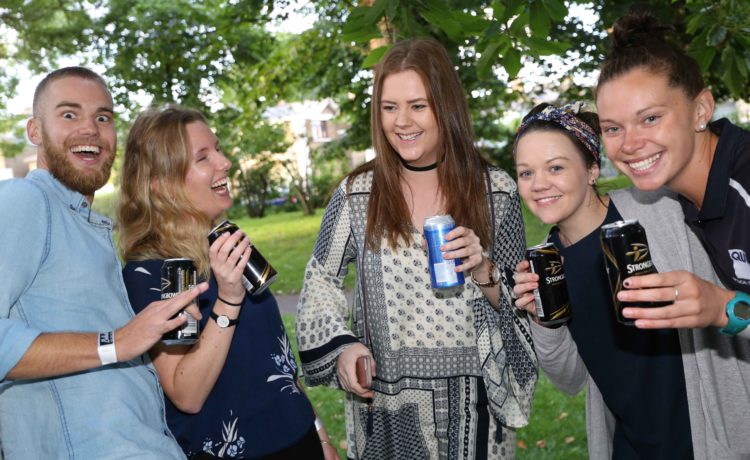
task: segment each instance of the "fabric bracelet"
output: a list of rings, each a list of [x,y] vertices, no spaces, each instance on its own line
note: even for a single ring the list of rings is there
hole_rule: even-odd
[[[217,294],[217,297],[220,301],[229,306],[236,307],[241,307],[244,301],[244,299],[239,303],[235,303],[227,301]]]
[[[100,360],[102,366],[118,362],[115,347],[115,331],[110,331],[108,332],[103,332],[98,334],[98,347],[97,349]]]

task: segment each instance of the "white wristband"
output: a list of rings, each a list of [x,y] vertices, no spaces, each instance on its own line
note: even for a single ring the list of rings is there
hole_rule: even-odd
[[[102,366],[118,362],[117,361],[115,346],[115,336],[114,331],[98,333],[98,353]]]
[[[324,425],[322,421],[319,417],[316,416],[314,423],[316,431],[319,431],[324,428]]]

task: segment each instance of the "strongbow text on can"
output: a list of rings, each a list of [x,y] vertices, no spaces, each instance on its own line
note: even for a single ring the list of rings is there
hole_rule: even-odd
[[[249,260],[243,270],[243,277],[242,281],[245,288],[249,294],[256,295],[261,293],[275,280],[277,273],[274,268],[270,265],[255,246],[251,244],[251,252]],[[208,236],[209,245],[211,244],[222,234],[226,232],[233,233],[239,229],[237,225],[227,220],[221,223],[212,229]]]
[[[539,245],[528,248],[525,255],[530,265],[531,271],[539,275],[538,288],[534,289],[534,296],[536,315],[540,324],[547,325],[559,324],[568,321],[572,314],[560,252],[553,243],[544,243]]]
[[[624,279],[631,276],[651,274],[657,271],[651,259],[645,230],[637,220],[624,220],[601,226],[600,238],[606,270],[612,295],[616,317],[619,322],[628,325],[634,325],[634,320],[622,317],[622,309],[626,307],[658,307],[669,305],[671,302],[622,302],[617,299],[617,293],[624,288],[622,283]]]
[[[164,260],[161,270],[161,300],[168,299],[195,286],[197,282],[197,272],[192,260],[184,258],[177,258]],[[167,345],[189,345],[193,344],[198,340],[199,334],[199,322],[188,313],[183,311],[177,315],[187,315],[188,319],[186,323],[179,327],[163,335],[161,342]]]
[[[447,260],[443,259],[442,252],[439,247],[446,242],[445,235],[455,227],[454,221],[450,215],[439,215],[426,218],[424,222],[424,233],[428,249],[429,265],[432,288],[450,288],[464,284],[464,278],[463,273],[454,271],[456,266],[461,264],[461,259],[453,259]]]

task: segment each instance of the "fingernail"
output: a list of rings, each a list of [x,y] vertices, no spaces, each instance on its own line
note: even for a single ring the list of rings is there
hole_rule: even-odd
[[[623,281],[623,286],[626,288],[630,288],[630,281],[631,280],[627,279]]]
[[[626,317],[631,317],[633,313],[632,309],[628,308],[626,308],[622,310],[622,315]]]

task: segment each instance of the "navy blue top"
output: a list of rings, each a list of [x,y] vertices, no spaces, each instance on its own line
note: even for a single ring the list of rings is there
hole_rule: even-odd
[[[550,232],[550,240],[560,249],[572,308],[572,319],[567,325],[590,375],[601,392],[605,403],[614,416],[616,421],[613,449],[613,459],[692,459],[692,444],[685,383],[678,336],[676,329],[644,330],[621,324],[616,319],[601,249],[599,228],[571,246],[562,247],[558,230],[555,226]],[[604,224],[623,219],[611,200]]]
[[[709,127],[714,133],[720,136],[711,165],[702,205],[700,209],[682,195],[679,198],[685,217],[686,222],[701,240],[720,279],[728,288],[750,293],[750,132],[734,125],[725,118],[710,123]]]
[[[252,458],[276,452],[297,443],[312,427],[315,416],[310,402],[297,386],[296,379],[297,367],[288,337],[285,332],[276,301],[269,289],[257,296],[246,296],[239,317],[240,322],[234,334],[225,364],[201,411],[196,414],[188,414],[180,411],[166,398],[167,423],[178,442],[188,456],[203,452],[227,458]],[[132,307],[137,313],[153,301],[160,299],[160,280],[161,260],[128,262],[122,272]],[[202,314],[201,331],[205,327],[218,294],[217,281],[212,276],[208,290],[199,297],[199,306]]]

